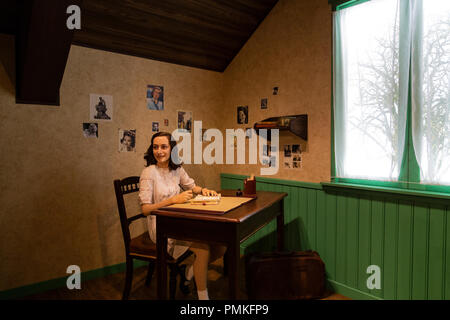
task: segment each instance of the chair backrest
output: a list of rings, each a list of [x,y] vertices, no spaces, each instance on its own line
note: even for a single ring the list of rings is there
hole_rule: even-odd
[[[139,176],[131,176],[120,180],[114,180],[114,186],[119,214],[122,230],[125,245],[126,253],[129,254],[129,246],[131,239],[129,228],[130,223],[134,220],[140,215],[128,218],[127,216],[124,198],[123,196],[128,193],[139,192]]]

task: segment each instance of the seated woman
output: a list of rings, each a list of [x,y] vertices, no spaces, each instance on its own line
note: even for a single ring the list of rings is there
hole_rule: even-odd
[[[215,191],[200,187],[195,184],[194,180],[190,178],[182,166],[174,163],[171,158],[171,153],[176,143],[171,137],[170,133],[162,132],[158,132],[152,136],[151,143],[144,157],[147,162],[146,168],[142,172],[140,179],[140,186],[139,197],[141,205],[142,213],[148,217],[148,228],[151,240],[156,243],[156,216],[150,215],[151,211],[173,204],[186,202],[193,197],[193,193],[208,196],[218,195]],[[212,245],[205,243],[184,241],[168,238],[168,252],[172,257],[177,258],[189,249],[195,253],[195,259],[193,265],[189,266],[186,272],[186,277],[189,281],[194,275],[197,288],[198,298],[201,300],[209,300],[207,288],[207,273],[209,262],[213,262],[225,253],[226,247],[217,245]],[[181,192],[180,186],[187,191]]]

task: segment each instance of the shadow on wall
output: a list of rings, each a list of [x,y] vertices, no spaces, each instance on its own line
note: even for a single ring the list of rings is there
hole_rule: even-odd
[[[0,85],[4,86],[7,91],[13,95],[15,95],[15,75],[16,77],[15,68],[15,53],[14,36],[10,35],[0,34],[0,60],[9,78],[10,82],[8,85],[5,81],[0,81]]]
[[[295,218],[295,219],[284,225],[285,243],[285,251],[296,251],[307,250],[311,249],[311,247],[303,220],[300,218]],[[249,245],[245,249],[245,255],[256,252],[272,252],[277,250],[277,234],[276,229],[274,231],[260,238]]]

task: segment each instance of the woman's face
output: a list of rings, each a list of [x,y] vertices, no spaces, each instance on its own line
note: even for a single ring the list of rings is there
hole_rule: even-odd
[[[240,123],[245,123],[245,114],[243,110],[240,110],[239,113],[239,117]]]
[[[160,164],[165,164],[169,161],[170,157],[171,151],[170,145],[168,137],[164,136],[158,136],[160,137],[156,137],[153,141],[153,153],[155,158],[159,165]]]
[[[128,148],[126,149],[131,149],[131,146],[132,140],[130,136],[124,136],[123,139],[123,144]]]

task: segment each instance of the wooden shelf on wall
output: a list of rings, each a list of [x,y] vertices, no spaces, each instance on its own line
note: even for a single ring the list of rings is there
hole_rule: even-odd
[[[259,134],[259,129],[278,129],[281,131],[285,130],[291,132],[302,139],[307,140],[307,129],[308,117],[306,113],[301,115],[293,115],[276,117],[268,118],[264,120],[255,123],[254,128],[257,134]],[[270,130],[268,130],[268,135],[267,139],[270,140]]]

